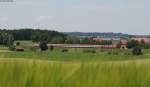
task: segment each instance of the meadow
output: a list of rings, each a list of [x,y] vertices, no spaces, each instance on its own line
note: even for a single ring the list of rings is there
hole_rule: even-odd
[[[142,50],[144,51],[144,55],[138,56],[133,56],[131,50],[111,49],[69,49],[68,52],[62,52],[62,49],[55,49],[52,51],[50,50],[42,52],[40,51],[32,51],[28,49],[23,52],[18,52],[6,51],[6,48],[1,47],[3,51],[0,51],[0,87],[150,87],[150,58],[150,50]],[[93,53],[87,52],[87,50],[94,50],[97,52]]]

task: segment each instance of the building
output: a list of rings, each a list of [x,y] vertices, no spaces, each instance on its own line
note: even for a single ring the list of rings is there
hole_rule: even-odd
[[[126,40],[120,40],[120,48],[122,49],[126,49],[128,47],[126,47],[128,43],[128,41]]]

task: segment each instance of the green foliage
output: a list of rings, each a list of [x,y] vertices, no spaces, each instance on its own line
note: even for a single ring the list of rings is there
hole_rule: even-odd
[[[68,52],[70,50],[66,49],[62,49],[62,52]]]
[[[56,36],[52,38],[50,42],[50,43],[55,44],[65,43],[65,41],[63,37],[59,36]]]
[[[79,44],[80,43],[80,39],[77,37],[72,36],[68,36],[65,42],[65,43],[70,44]]]
[[[139,46],[144,49],[149,49],[150,48],[150,44],[148,43],[140,43],[140,45]]]
[[[112,45],[112,41],[102,41],[100,42],[96,42],[97,45]]]
[[[142,55],[143,53],[142,54],[142,49],[140,47],[136,46],[137,47],[133,47],[133,52],[132,50],[133,55]]]
[[[139,46],[139,42],[135,40],[132,40],[127,43],[127,48],[132,48],[138,46]]]
[[[10,45],[9,48],[10,51],[15,51],[16,49],[17,48],[13,45]]]
[[[14,44],[14,40],[13,36],[9,34],[7,37],[7,46],[10,46]]]
[[[66,39],[66,35],[62,33],[56,31],[46,30],[32,29],[20,29],[16,30],[0,30],[1,33],[0,34],[0,44],[1,42],[2,38],[1,40],[1,34],[2,36],[3,37],[8,36],[5,34],[9,34],[13,36],[12,37],[15,39],[13,40],[32,40],[34,42],[40,42],[42,40],[50,42],[53,37],[58,36],[63,37],[64,41]]]
[[[132,48],[138,46],[144,49],[149,49],[150,47],[150,43],[145,43],[145,42],[142,38],[141,42],[135,41],[137,40],[132,40],[128,42],[127,47],[128,48]]]
[[[83,44],[95,44],[95,41],[90,38],[84,38],[82,39],[81,39],[80,43]]]
[[[39,32],[35,32],[31,37],[32,42],[39,42],[40,41],[40,37],[41,37]]]
[[[16,42],[16,46],[20,46],[20,42]]]
[[[14,41],[14,39],[12,35],[8,33],[2,32],[0,32],[0,45],[3,45],[8,46],[13,45]]]
[[[47,42],[43,41],[40,42],[40,47],[41,51],[46,51],[48,49]]]

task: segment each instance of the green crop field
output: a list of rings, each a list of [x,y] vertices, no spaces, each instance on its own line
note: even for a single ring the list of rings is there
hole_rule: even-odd
[[[26,50],[25,52],[21,52],[1,51],[0,54],[0,87],[150,87],[150,58],[150,50],[142,50],[144,51],[144,55],[138,56],[134,56],[131,54],[131,50],[121,50],[113,49],[115,50],[93,49],[69,49],[68,52],[64,52],[60,51],[63,49],[55,49],[52,51],[47,51],[43,52],[39,51],[34,51]],[[97,52],[95,53],[89,53],[84,50],[94,50]]]
[[[150,85],[150,69],[149,64],[150,66],[150,60],[146,60],[128,61],[107,62],[79,62],[70,62],[50,61],[41,60],[23,59],[1,59],[0,62],[0,87],[149,87]]]

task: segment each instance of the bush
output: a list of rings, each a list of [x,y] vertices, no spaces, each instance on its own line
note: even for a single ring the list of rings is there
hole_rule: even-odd
[[[16,46],[20,46],[20,42],[16,42]]]
[[[66,49],[62,49],[62,52],[68,52],[70,50]]]
[[[48,48],[47,43],[43,41],[41,42],[40,43],[40,47],[41,51],[46,51]]]
[[[96,53],[96,50],[92,49],[87,49],[82,52],[86,53]]]
[[[14,45],[10,45],[12,46],[9,46],[9,50],[11,51],[15,51],[15,49],[16,49]]]
[[[133,47],[132,53],[134,54],[132,55],[142,55],[143,53],[142,54],[142,49],[140,47],[136,46],[137,47]]]

